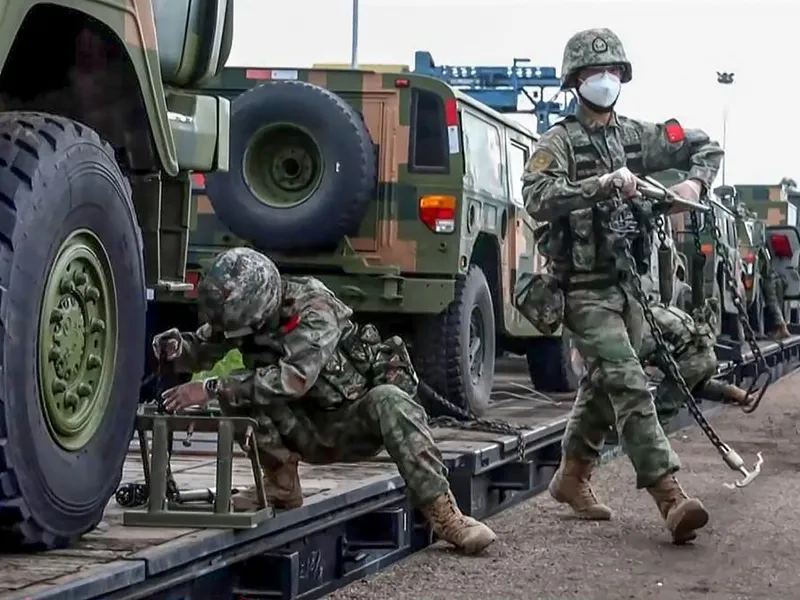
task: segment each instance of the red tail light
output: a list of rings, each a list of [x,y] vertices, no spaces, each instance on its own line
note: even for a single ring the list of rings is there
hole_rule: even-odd
[[[419,204],[419,216],[421,221],[432,231],[436,233],[452,233],[455,228],[456,198],[453,196],[435,195],[420,197]]]
[[[205,189],[205,178],[204,174],[200,173],[193,173],[191,177],[192,177],[192,187],[196,189],[203,190]]]
[[[792,254],[791,244],[788,236],[780,234],[770,235],[770,244],[775,255],[781,258],[791,258],[793,253]]]
[[[456,98],[450,98],[445,101],[445,114],[446,126],[450,127],[453,126],[458,126],[458,106]]]
[[[200,277],[200,272],[196,271],[188,271],[187,269],[185,277],[187,282],[192,284],[192,289],[184,294],[188,298],[196,298],[198,293],[198,285]]]

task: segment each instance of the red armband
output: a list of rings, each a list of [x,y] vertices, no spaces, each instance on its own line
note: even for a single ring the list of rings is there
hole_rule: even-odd
[[[667,139],[669,143],[673,144],[681,142],[685,140],[685,133],[683,128],[677,120],[672,119],[664,123],[664,128]]]

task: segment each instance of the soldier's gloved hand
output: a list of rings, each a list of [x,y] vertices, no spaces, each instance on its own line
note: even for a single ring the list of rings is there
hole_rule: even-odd
[[[686,200],[695,201],[699,201],[702,190],[702,185],[697,181],[692,179],[688,179],[669,188],[673,193]]]
[[[637,195],[637,178],[626,166],[610,173],[600,176],[599,181],[602,188],[609,189],[613,187],[619,189],[623,198],[629,198]]]
[[[171,361],[180,356],[183,348],[183,341],[180,332],[177,328],[173,328],[154,336],[152,343],[152,349],[157,359]]]

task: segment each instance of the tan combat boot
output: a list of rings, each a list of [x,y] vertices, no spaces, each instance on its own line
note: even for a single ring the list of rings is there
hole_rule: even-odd
[[[791,336],[791,335],[786,324],[778,326],[774,335],[774,340],[782,340],[787,338]]]
[[[472,518],[462,514],[451,492],[440,496],[432,503],[419,509],[432,527],[435,534],[441,539],[453,545],[460,551],[466,554],[475,554],[482,551],[496,540],[496,534],[486,525]]]
[[[675,544],[683,544],[696,538],[696,530],[705,526],[709,519],[709,515],[701,502],[697,499],[688,497],[683,490],[674,475],[665,475],[656,484],[646,489],[655,501]]]
[[[275,468],[262,467],[263,475],[263,482],[267,501],[274,509],[288,509],[301,507],[303,503],[303,495],[298,470],[299,455],[291,454],[288,460]],[[250,511],[258,508],[256,492],[254,488],[247,488],[234,495],[232,500],[235,511]]]
[[[590,462],[562,456],[561,464],[548,486],[549,493],[557,502],[569,504],[579,518],[590,520],[609,520],[612,515],[611,508],[599,502],[590,485],[590,481],[594,464]]]

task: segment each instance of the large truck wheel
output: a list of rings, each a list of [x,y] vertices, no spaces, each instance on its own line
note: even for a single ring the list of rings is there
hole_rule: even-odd
[[[546,393],[557,393],[572,392],[577,390],[583,371],[583,363],[575,348],[571,337],[567,330],[563,330],[562,336],[558,338],[543,337],[530,340],[527,347],[526,357],[532,384],[538,391]]]
[[[355,231],[375,198],[377,172],[375,147],[362,117],[345,100],[324,88],[302,81],[268,81],[240,95],[232,101],[231,122],[230,171],[206,175],[206,192],[217,216],[233,233],[266,251],[293,251],[312,250],[338,243],[342,237]]]
[[[417,323],[412,349],[414,364],[421,378],[443,396],[461,408],[470,410],[477,416],[484,416],[488,409],[494,377],[496,337],[493,302],[489,285],[483,272],[479,266],[472,264],[466,276],[458,281],[454,300],[444,312],[432,319],[424,319]]]
[[[142,373],[146,307],[142,242],[132,203],[130,186],[117,165],[113,149],[89,128],[66,119],[35,113],[8,113],[0,116],[0,327],[2,370],[0,374],[0,540],[33,549],[60,548],[96,526],[119,482],[132,433]]]

